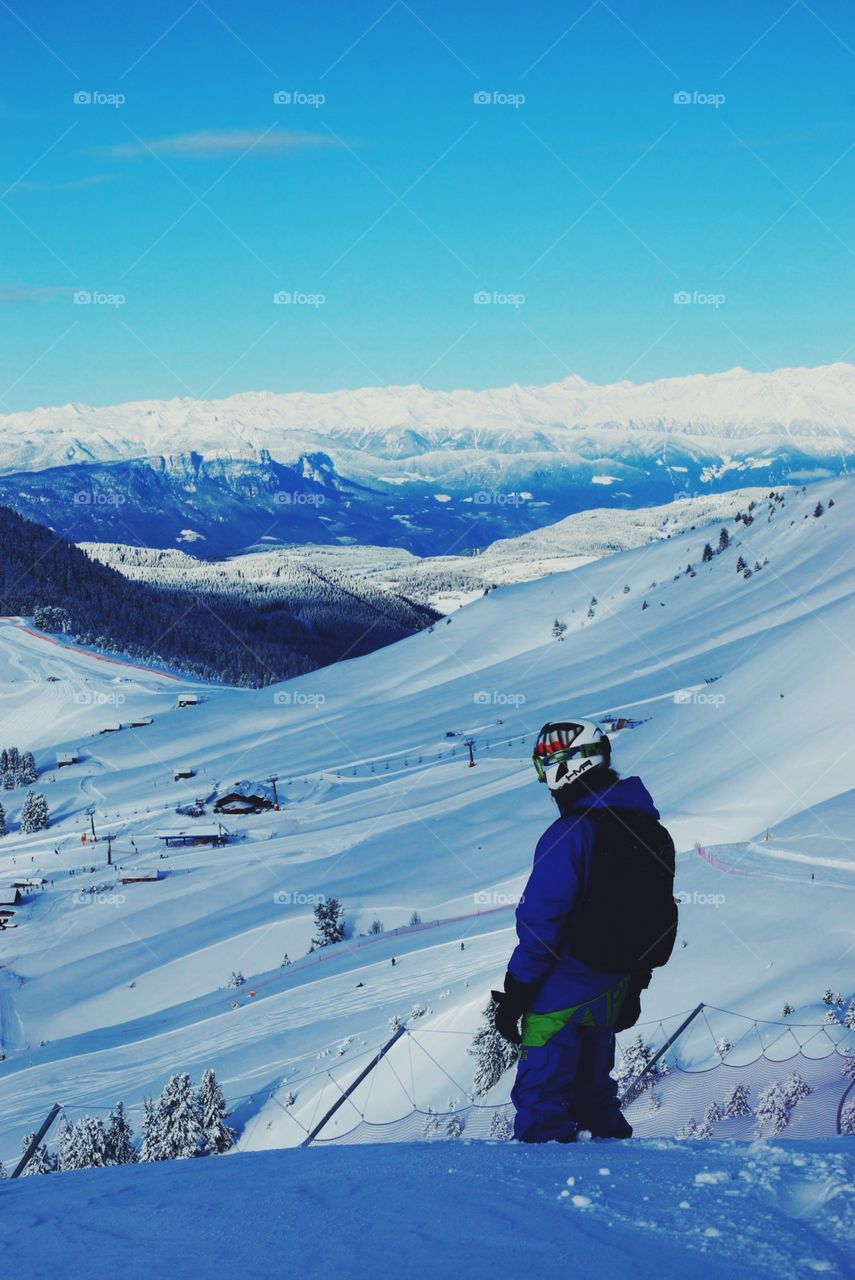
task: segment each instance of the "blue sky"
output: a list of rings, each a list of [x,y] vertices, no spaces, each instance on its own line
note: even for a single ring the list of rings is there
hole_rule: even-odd
[[[157,0],[133,7],[93,0],[86,4],[0,4],[2,168],[0,172],[0,409],[181,395],[220,396],[243,390],[308,390],[418,382],[441,388],[547,382],[575,373],[595,381],[650,378],[734,367],[760,369],[852,358],[855,249],[855,12],[839,3],[637,3],[624,0],[513,4],[502,0],[321,0],[313,5],[267,0]]]

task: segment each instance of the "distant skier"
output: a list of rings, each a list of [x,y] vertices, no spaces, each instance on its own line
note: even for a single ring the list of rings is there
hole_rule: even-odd
[[[639,777],[620,778],[612,768],[610,740],[590,721],[548,723],[539,733],[532,758],[540,781],[547,784],[561,814],[538,841],[532,871],[516,913],[519,942],[509,962],[503,993],[494,993],[498,1002],[495,1024],[503,1038],[522,1046],[512,1098],[516,1111],[514,1136],[523,1142],[572,1142],[583,1128],[596,1137],[629,1138],[633,1130],[620,1111],[614,1079],[615,1032],[633,1025],[640,1016],[640,991],[650,983],[651,969],[666,962],[675,943],[677,912],[673,895],[674,845]]]

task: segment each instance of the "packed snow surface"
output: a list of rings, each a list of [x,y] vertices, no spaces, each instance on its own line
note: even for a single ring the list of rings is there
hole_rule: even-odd
[[[530,1149],[501,1143],[436,1146],[357,1147],[259,1153],[222,1158],[85,1171],[0,1185],[4,1230],[4,1264],[9,1276],[73,1275],[79,1280],[115,1275],[137,1280],[162,1275],[177,1280],[226,1275],[255,1280],[294,1273],[306,1280],[326,1280],[334,1274],[431,1279],[530,1274],[549,1280],[623,1274],[642,1280],[691,1277],[695,1280],[743,1280],[747,1276],[793,1280],[821,1273],[838,1280],[852,1275],[854,1153],[841,1142],[794,1146],[644,1142],[608,1146],[608,1168],[602,1167],[604,1144]],[[715,1182],[697,1183],[698,1168],[716,1174]]]

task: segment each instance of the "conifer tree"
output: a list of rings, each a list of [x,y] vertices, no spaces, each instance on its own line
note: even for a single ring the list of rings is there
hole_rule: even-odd
[[[109,1114],[106,1131],[106,1139],[108,1158],[108,1163],[112,1165],[122,1165],[136,1162],[138,1157],[133,1142],[133,1132],[127,1117],[123,1103],[119,1101]]]
[[[159,1143],[161,1152],[160,1159],[181,1159],[190,1158],[200,1154],[204,1146],[204,1136],[202,1128],[200,1102],[187,1072],[180,1072],[172,1076],[165,1084],[160,1097],[158,1108]]]
[[[345,938],[344,910],[339,900],[334,897],[330,897],[318,902],[314,909],[315,926],[318,936],[311,940],[314,947],[324,947],[341,941]]]
[[[205,1152],[219,1154],[229,1150],[234,1144],[237,1132],[225,1123],[230,1114],[221,1088],[212,1069],[207,1069],[203,1072],[199,1098]]]
[[[48,806],[45,796],[41,793],[28,791],[22,807],[20,820],[22,831],[28,834],[37,832],[49,827],[50,823]]]
[[[482,1023],[475,1035],[469,1053],[476,1061],[474,1077],[474,1095],[485,1096],[498,1082],[509,1068],[515,1064],[519,1055],[517,1046],[505,1041],[495,1028],[496,1001],[491,997],[482,1014]]]
[[[725,1095],[723,1104],[725,1117],[731,1118],[751,1116],[752,1112],[750,1101],[750,1089],[745,1085],[740,1083],[732,1086]]]

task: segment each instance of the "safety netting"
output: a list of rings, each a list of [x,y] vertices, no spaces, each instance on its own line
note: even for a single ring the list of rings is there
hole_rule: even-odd
[[[709,1006],[699,1006],[687,1020],[682,1015],[654,1024],[642,1024],[619,1037],[617,1076],[625,1113],[638,1138],[723,1139],[812,1139],[855,1134],[855,1029],[838,1020],[820,1024],[766,1022]],[[336,1118],[312,1139],[318,1144],[507,1139],[512,1136],[513,1110],[509,1098],[514,1070],[508,1069],[486,1098],[480,1099],[462,1085],[459,1036],[473,1034],[425,1027],[408,1031],[394,1052],[379,1061],[368,1084],[348,1095],[343,1082],[332,1081],[342,1099]],[[426,1104],[426,1095],[437,1096],[436,1080],[443,1074],[452,1088],[454,1104],[440,1109]],[[433,1077],[412,1070],[413,1057],[429,1057]],[[387,1114],[392,1093],[401,1112],[393,1118]],[[441,1046],[444,1035],[458,1039],[444,1054]],[[372,1101],[385,1100],[380,1112]]]

